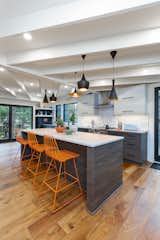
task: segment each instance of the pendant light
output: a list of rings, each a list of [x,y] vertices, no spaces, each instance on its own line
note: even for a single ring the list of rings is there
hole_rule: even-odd
[[[50,98],[50,102],[53,103],[57,101],[57,98],[54,94],[54,92]]]
[[[45,94],[43,99],[43,103],[46,104],[50,103],[48,101],[47,93],[47,89],[45,89]]]
[[[79,92],[78,94],[76,87],[74,91],[75,92],[73,92],[68,95],[72,97],[75,98],[81,97],[80,96]]]
[[[69,94],[69,96],[76,98],[80,97],[80,94],[78,93],[76,88],[75,87],[74,91]],[[76,82],[76,78],[77,72],[74,73],[75,82]]]
[[[118,99],[115,87],[115,64],[114,63],[115,57],[117,53],[117,51],[111,51],[110,54],[112,58],[113,62],[113,75],[112,84],[112,88],[109,96],[109,100],[114,101],[118,100]]]
[[[86,80],[84,72],[84,67],[85,59],[86,55],[85,55],[80,56],[82,57],[83,65],[83,73],[80,81],[78,81],[78,89],[82,92],[84,92],[88,90],[89,88],[89,82]]]

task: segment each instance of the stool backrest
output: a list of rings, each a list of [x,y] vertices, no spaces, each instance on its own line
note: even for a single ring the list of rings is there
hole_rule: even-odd
[[[45,136],[44,137],[44,142],[46,149],[46,150],[59,151],[59,149],[56,139],[51,137]]]
[[[34,147],[34,146],[38,145],[38,141],[36,135],[34,133],[30,132],[27,133],[29,144],[30,147]]]

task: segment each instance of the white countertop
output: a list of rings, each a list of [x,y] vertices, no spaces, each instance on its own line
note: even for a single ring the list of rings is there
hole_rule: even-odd
[[[118,141],[123,139],[123,137],[118,136],[106,135],[90,133],[82,132],[77,132],[71,135],[67,135],[64,133],[57,133],[55,129],[51,128],[39,128],[41,129],[25,130],[21,130],[24,132],[30,131],[35,133],[37,135],[42,136],[46,135],[47,136],[54,137],[55,139],[64,141],[81,145],[89,147],[95,147],[114,142]]]

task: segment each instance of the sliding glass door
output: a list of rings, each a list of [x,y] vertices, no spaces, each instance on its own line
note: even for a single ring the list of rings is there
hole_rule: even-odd
[[[22,128],[23,129],[32,128],[33,122],[33,108],[28,106],[24,106],[0,105],[0,142],[14,140],[16,136]]]
[[[9,138],[9,106],[1,105],[0,106],[0,140],[8,140]]]
[[[159,87],[155,89],[155,160],[160,162],[160,87]]]
[[[25,107],[17,106],[13,106],[12,109],[12,138],[14,139],[21,129],[33,128],[32,127],[32,107]]]

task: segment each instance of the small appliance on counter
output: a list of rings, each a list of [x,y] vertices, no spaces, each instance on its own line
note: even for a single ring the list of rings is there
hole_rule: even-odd
[[[138,127],[134,124],[129,124],[123,123],[123,130],[133,131],[137,131],[138,129]]]

